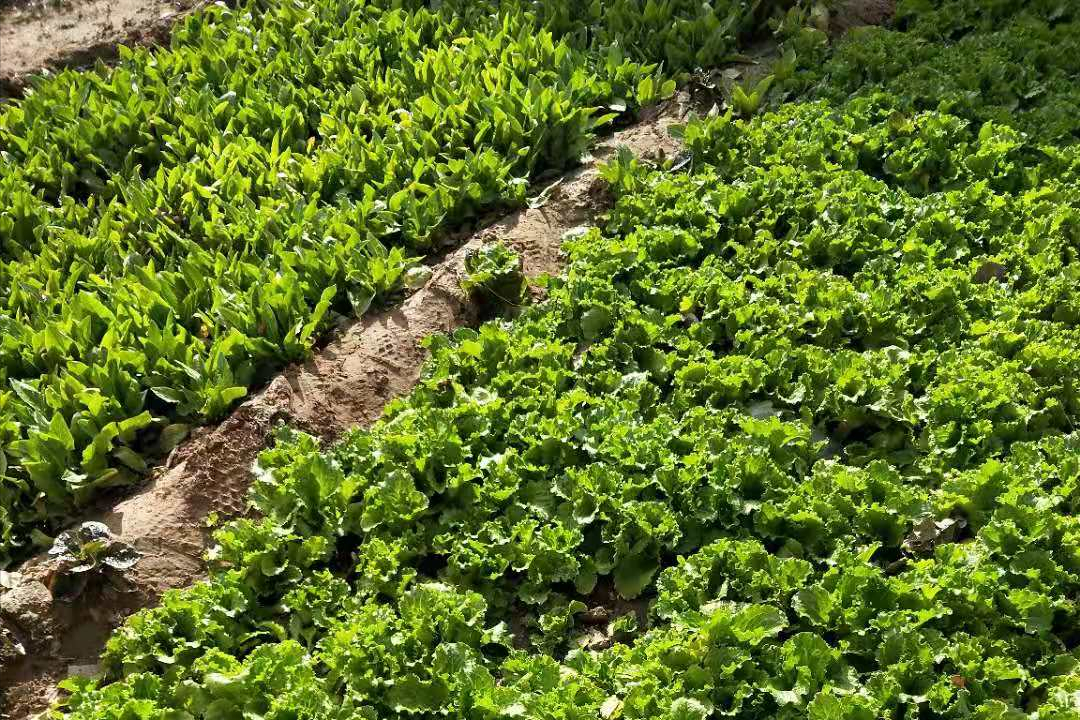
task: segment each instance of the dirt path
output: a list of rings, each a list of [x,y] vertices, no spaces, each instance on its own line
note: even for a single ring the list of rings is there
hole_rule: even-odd
[[[48,69],[88,65],[100,58],[108,60],[115,58],[117,45],[141,45],[161,43],[167,39],[173,22],[203,4],[203,0],[15,0],[11,2],[0,1],[0,94],[17,94],[29,75]]]
[[[609,203],[596,164],[624,144],[641,157],[672,156],[679,148],[666,131],[677,115],[671,107],[613,135],[593,150],[597,159],[555,184],[544,206],[520,211],[481,231],[433,266],[431,280],[400,306],[372,314],[342,330],[307,363],[290,367],[218,426],[207,428],[183,445],[145,488],[95,518],[142,553],[142,559],[126,573],[123,587],[103,586],[69,604],[53,599],[47,587],[55,565],[42,555],[27,563],[0,591],[0,614],[24,646],[28,655],[12,663],[0,679],[5,717],[22,718],[45,707],[55,696],[55,682],[82,667],[93,666],[109,633],[132,611],[153,604],[166,589],[190,585],[203,576],[207,516],[214,511],[225,518],[243,513],[250,466],[278,423],[288,423],[330,439],[356,424],[369,424],[379,417],[387,401],[408,391],[417,379],[425,355],[419,344],[424,337],[476,321],[475,311],[459,289],[465,252],[489,239],[500,239],[520,252],[528,276],[558,273],[564,264],[558,247],[567,230],[592,222]]]

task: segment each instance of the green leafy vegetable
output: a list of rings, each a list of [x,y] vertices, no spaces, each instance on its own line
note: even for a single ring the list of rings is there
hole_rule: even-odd
[[[796,31],[797,63],[818,57],[821,71],[795,70],[769,98],[802,91],[807,97],[743,119],[730,114],[691,120],[682,133],[692,160],[686,173],[650,169],[623,154],[603,170],[618,200],[601,227],[567,237],[568,271],[517,317],[428,339],[431,358],[415,390],[391,403],[384,418],[325,449],[307,435],[285,431],[259,461],[252,501],[260,519],[231,522],[217,533],[210,580],[133,617],[108,643],[101,682],[75,682],[63,713],[74,720],[195,717],[326,718],[380,717],[872,720],[879,718],[1071,720],[1079,715],[1080,401],[1075,380],[1080,372],[1080,177],[1074,157],[1080,114],[1070,114],[1076,21],[1066,4],[955,1],[903,4],[897,29],[860,31],[830,50]],[[57,454],[71,444],[45,413],[41,443]],[[973,84],[932,97],[908,78]],[[648,2],[643,13],[662,20],[676,3]],[[35,388],[13,385],[33,405]],[[679,25],[654,34],[670,42]]]

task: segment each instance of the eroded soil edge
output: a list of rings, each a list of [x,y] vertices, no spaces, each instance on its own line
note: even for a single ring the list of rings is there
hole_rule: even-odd
[[[119,46],[155,45],[167,43],[174,23],[205,5],[210,0],[15,0],[9,3],[0,2],[0,96],[20,96],[31,77],[42,72],[91,65],[98,60],[110,62],[116,58]]]

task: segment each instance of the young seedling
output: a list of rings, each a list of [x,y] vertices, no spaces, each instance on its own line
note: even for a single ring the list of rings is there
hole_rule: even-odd
[[[59,566],[52,576],[50,588],[54,597],[68,601],[80,595],[91,579],[108,577],[114,572],[121,572],[134,566],[140,556],[134,548],[116,539],[105,524],[89,521],[59,535],[48,554],[57,560]]]
[[[768,75],[757,83],[751,88],[749,82],[735,85],[732,90],[731,104],[739,115],[747,118],[757,114],[772,85],[774,79],[774,75]]]
[[[486,244],[466,254],[465,263],[466,276],[461,282],[461,287],[478,305],[496,310],[517,308],[525,303],[528,285],[523,271],[520,256],[500,242]]]

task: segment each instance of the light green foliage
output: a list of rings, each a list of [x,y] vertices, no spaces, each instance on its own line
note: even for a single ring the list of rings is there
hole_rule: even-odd
[[[527,282],[523,272],[521,260],[517,254],[500,242],[488,243],[467,253],[464,263],[465,275],[461,282],[462,288],[479,302],[497,307],[517,307],[524,303],[527,291]]]
[[[260,462],[253,499],[264,520],[236,522],[219,531],[213,579],[133,618],[108,644],[105,682],[77,690],[68,709],[77,720],[130,717],[465,718],[832,720],[1064,720],[1080,716],[1079,636],[1080,338],[1080,176],[1060,126],[1039,134],[1009,123],[998,95],[966,96],[957,106],[923,107],[897,82],[821,85],[812,99],[747,119],[724,116],[692,121],[682,133],[694,159],[687,175],[650,170],[623,155],[603,171],[618,199],[603,227],[567,241],[572,263],[545,300],[514,319],[429,339],[431,358],[416,389],[390,404],[384,419],[325,450],[307,436],[286,432]],[[989,4],[1002,22],[983,27],[974,2],[937,4],[962,32],[940,36],[944,22],[856,34],[824,61],[884,50],[913,75],[963,43],[1010,42],[1077,29],[1052,3]],[[1074,92],[1049,63],[1039,68],[1046,108]],[[607,643],[588,644],[595,604],[608,604]]]
[[[769,75],[752,85],[748,84],[736,84],[732,89],[732,106],[742,117],[750,117],[757,113],[765,99],[775,79],[774,75]]]

